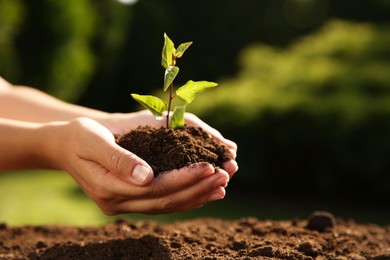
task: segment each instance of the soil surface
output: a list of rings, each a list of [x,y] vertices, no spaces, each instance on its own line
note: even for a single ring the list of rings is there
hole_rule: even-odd
[[[307,220],[271,221],[260,221],[254,218],[244,218],[236,220],[206,219],[198,219],[165,224],[150,221],[132,222],[121,220],[114,223],[96,227],[46,226],[30,226],[12,227],[0,223],[0,259],[341,259],[368,259],[381,260],[390,259],[390,226],[384,227],[368,224],[357,224],[352,221],[337,220],[328,212],[315,212]]]
[[[197,162],[207,162],[215,166],[221,166],[223,162],[230,160],[229,149],[224,145],[214,140],[209,134],[198,128],[187,126],[173,130],[164,127],[156,128],[147,126],[140,127],[132,131],[117,138],[117,143],[122,147],[134,153],[146,161],[152,168],[156,176],[162,172],[181,168]]]

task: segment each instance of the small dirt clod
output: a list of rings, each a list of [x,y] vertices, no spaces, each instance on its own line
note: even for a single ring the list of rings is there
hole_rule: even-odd
[[[336,222],[335,218],[331,213],[324,211],[315,211],[317,212],[313,212],[309,218],[308,223],[306,227],[310,230],[316,230],[320,232],[322,232],[329,228],[331,228],[335,226]]]

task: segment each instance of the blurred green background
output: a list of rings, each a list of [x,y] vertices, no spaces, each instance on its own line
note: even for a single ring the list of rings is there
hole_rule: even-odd
[[[390,0],[354,1],[316,0],[277,0],[217,1],[139,0],[126,4],[116,0],[72,0],[64,1],[42,0],[0,0],[0,75],[14,83],[34,86],[63,100],[111,112],[128,112],[139,109],[129,95],[130,91],[142,94],[159,91],[164,73],[160,61],[164,31],[177,43],[193,40],[194,44],[179,63],[181,70],[176,82],[180,84],[190,80],[210,80],[219,82],[219,87],[201,96],[188,108],[239,145],[238,161],[240,169],[229,185],[227,197],[223,200],[189,212],[160,216],[128,215],[119,217],[165,220],[182,219],[203,216],[230,218],[249,216],[277,219],[305,217],[313,210],[329,210],[341,217],[382,224],[390,224]],[[6,172],[0,175],[0,220],[12,224],[32,224],[55,223],[87,225],[112,221],[115,217],[105,217],[66,174],[48,171]]]

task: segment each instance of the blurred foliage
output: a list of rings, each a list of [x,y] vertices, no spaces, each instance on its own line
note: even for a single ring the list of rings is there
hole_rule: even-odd
[[[24,11],[22,3],[20,0],[10,1],[4,0],[0,0],[0,75],[8,76],[10,78],[16,78],[17,73],[19,68],[16,48],[13,44],[13,40],[17,33],[23,21],[24,14],[23,16]]]
[[[249,44],[259,42],[273,46],[284,47],[302,36],[314,32],[331,18],[339,18],[354,21],[368,21],[376,23],[390,22],[390,6],[387,0],[356,0],[352,2],[333,0],[279,0],[275,1],[265,0],[248,0],[244,1],[228,0],[211,1],[207,0],[191,0],[184,3],[178,0],[140,0],[133,7],[133,14],[125,48],[121,50],[121,58],[113,68],[109,83],[98,80],[94,80],[80,101],[84,105],[97,107],[105,110],[127,112],[135,109],[135,103],[130,101],[127,93],[136,93],[145,94],[162,86],[161,76],[163,72],[160,65],[161,47],[163,43],[163,32],[169,33],[174,41],[181,42],[193,40],[194,45],[180,64],[182,69],[176,81],[184,84],[187,79],[219,81],[221,77],[237,73],[239,67],[237,62],[240,51]]]
[[[67,1],[39,0],[32,1],[24,0],[0,0],[0,75],[13,82],[35,86],[60,98],[109,111],[130,111],[134,106],[126,93],[135,92],[148,92],[161,86],[161,69],[159,65],[159,56],[161,52],[162,34],[166,32],[179,42],[194,40],[196,46],[186,58],[180,78],[186,79],[196,77],[209,79],[215,81],[223,75],[231,75],[237,71],[237,56],[241,49],[253,41],[279,46],[285,46],[298,37],[313,32],[329,18],[338,17],[360,21],[389,22],[389,0],[357,0],[353,2],[353,9],[350,2],[331,0],[312,0],[308,1],[292,0],[271,1],[267,0],[250,0],[243,2],[233,0],[217,1],[198,0],[194,1],[187,1],[185,5],[177,0],[140,0],[134,5],[124,5],[115,0],[71,0]]]
[[[284,193],[297,192],[325,195],[335,194],[339,195],[368,197],[372,195],[385,195],[387,199],[390,194],[388,187],[390,166],[390,77],[390,28],[364,23],[358,24],[340,21],[331,21],[316,33],[303,38],[284,50],[256,43],[241,53],[241,69],[236,77],[220,82],[221,86],[210,94],[201,97],[197,103],[190,106],[194,112],[211,122],[228,135],[236,137],[240,147],[239,156],[240,168],[245,175],[238,175],[237,179],[249,184],[257,179],[263,190]]]
[[[0,74],[12,82],[35,86],[61,99],[69,101],[76,101],[85,90],[95,74],[104,75],[117,55],[116,50],[124,45],[124,33],[130,17],[128,8],[114,1],[103,1],[82,0],[60,1],[46,0],[28,1],[24,0],[12,1],[0,0],[0,7],[0,64]]]
[[[0,75],[14,83],[35,86],[62,99],[105,110],[128,112],[136,107],[129,94],[133,92],[145,94],[162,87],[160,59],[164,31],[179,43],[194,39],[194,45],[180,64],[182,71],[176,81],[209,79],[222,84],[218,89],[199,98],[198,102],[189,106],[205,120],[239,143],[240,172],[233,183],[263,183],[262,190],[288,193],[297,189],[315,194],[340,193],[346,186],[353,195],[388,194],[389,178],[386,174],[390,167],[386,159],[390,146],[389,127],[389,30],[386,26],[390,21],[390,0],[357,0],[353,1],[321,0],[249,0],[245,1],[227,0],[214,1],[202,0],[181,2],[177,0],[140,0],[134,5],[124,5],[115,0],[70,0],[66,1],[46,0],[0,0]],[[327,23],[332,17],[350,21]]]

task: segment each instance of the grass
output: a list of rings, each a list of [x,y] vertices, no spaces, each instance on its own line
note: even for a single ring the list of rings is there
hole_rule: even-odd
[[[86,196],[72,178],[65,173],[54,171],[17,171],[0,173],[0,222],[5,222],[11,225],[31,225],[50,224],[73,225],[83,226],[88,225],[98,225],[113,221],[119,218],[124,218],[138,220],[153,220],[167,222],[179,219],[186,219],[203,216],[211,216],[215,214],[215,209],[210,205],[216,205],[218,202],[212,204],[203,208],[181,213],[152,216],[140,214],[130,214],[115,216],[107,216],[101,212],[99,208]]]
[[[79,225],[98,224],[106,222],[108,218],[101,213],[97,206],[80,192],[78,187],[71,177],[64,173],[53,171],[25,171],[23,172],[8,172],[0,174],[0,221],[8,223],[12,225],[39,224],[72,224]]]
[[[377,207],[372,207],[357,205],[348,205],[344,203],[318,201],[307,199],[297,199],[266,197],[249,193],[244,195],[233,189],[228,191],[227,196],[224,200],[210,203],[202,208],[180,213],[154,216],[139,214],[128,214],[116,216],[106,216],[100,210],[80,189],[70,176],[63,172],[49,171],[21,171],[17,172],[8,172],[0,173],[0,222],[5,222],[11,225],[30,225],[53,224],[85,226],[86,225],[98,225],[114,221],[119,218],[138,220],[152,220],[166,222],[202,217],[211,217],[229,219],[237,219],[243,217],[252,216],[261,219],[282,219],[305,218],[314,210],[327,210],[342,218],[352,218],[358,222],[365,223],[389,224],[390,210],[387,206]]]

